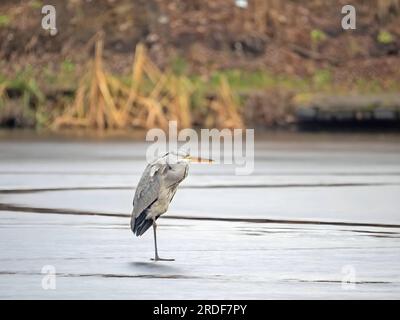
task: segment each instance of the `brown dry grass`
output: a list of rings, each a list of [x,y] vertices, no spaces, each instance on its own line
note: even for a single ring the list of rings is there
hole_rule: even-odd
[[[73,103],[64,107],[64,112],[53,121],[52,128],[57,129],[64,127],[84,127],[102,130],[107,129],[123,129],[132,127],[149,129],[157,127],[165,129],[168,127],[168,121],[177,121],[179,128],[192,127],[191,96],[196,89],[190,79],[184,76],[177,76],[170,72],[162,72],[148,57],[145,46],[140,44],[136,47],[135,56],[132,66],[131,82],[129,86],[116,77],[104,70],[102,57],[103,53],[103,39],[98,39],[96,43],[94,60],[89,63],[88,72],[81,80],[78,86]],[[238,108],[231,89],[226,79],[222,79],[220,89],[216,99],[208,103],[206,98],[202,100],[212,116],[207,118],[204,124],[208,127],[231,128],[243,128],[243,122],[238,112]]]

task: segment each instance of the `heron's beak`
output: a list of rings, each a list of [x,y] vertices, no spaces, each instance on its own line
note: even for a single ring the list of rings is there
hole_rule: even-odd
[[[213,160],[211,159],[206,159],[198,157],[189,156],[188,159],[191,161],[189,162],[196,163],[213,163]]]

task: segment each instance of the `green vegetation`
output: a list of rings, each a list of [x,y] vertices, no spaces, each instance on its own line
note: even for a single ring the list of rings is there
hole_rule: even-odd
[[[32,73],[31,69],[25,69],[24,71],[18,72],[14,78],[8,79],[3,76],[0,76],[0,99],[0,110],[5,109],[5,107],[10,98],[6,92],[11,92],[15,97],[12,98],[18,100],[17,106],[20,110],[20,114],[26,119],[31,119],[37,127],[43,127],[48,120],[45,109],[46,103],[46,98],[39,86]],[[0,116],[4,116],[3,115],[0,111]]]
[[[183,58],[178,56],[179,57],[173,58],[170,64],[172,73],[176,74],[177,75],[186,75],[188,71],[188,65],[187,61]]]
[[[11,18],[9,16],[5,15],[0,15],[0,28],[3,27],[7,27],[11,22]]]
[[[221,78],[226,78],[232,88],[239,93],[248,93],[254,91],[270,88],[279,87],[283,87],[288,89],[301,88],[305,89],[310,85],[309,81],[296,77],[292,77],[285,75],[276,75],[272,74],[267,71],[250,71],[235,69],[231,70],[223,70],[212,73],[208,79],[198,76],[190,76],[193,81],[201,86],[204,86],[211,91],[216,88],[219,83]]]
[[[327,40],[327,36],[325,32],[321,30],[317,29],[313,29],[310,33],[311,42],[311,46],[313,51],[316,51],[320,43],[321,43]]]
[[[35,100],[39,103],[43,103],[45,100],[44,94],[42,92],[37,82],[34,77],[30,68],[28,68],[17,73],[14,78],[8,79],[2,75],[0,77],[0,85],[5,87],[8,91],[14,91],[23,96],[24,106],[28,107],[29,101]],[[3,98],[5,94],[3,91]]]
[[[31,8],[34,9],[41,9],[39,8],[43,7],[43,2],[38,0],[32,0],[30,3]]]
[[[378,34],[377,39],[379,43],[385,44],[389,44],[394,42],[394,38],[392,34],[391,33],[387,31],[381,30]]]
[[[332,83],[332,76],[330,70],[326,69],[320,69],[322,70],[317,70],[314,74],[312,78],[313,85],[318,89],[323,90],[323,88],[330,87]]]
[[[75,64],[69,59],[67,59],[63,61],[61,65],[61,71],[64,73],[70,73],[74,71],[75,71]]]
[[[321,30],[317,29],[313,29],[310,34],[311,38],[311,39],[314,43],[318,43],[326,40],[327,38],[327,36],[325,32]]]
[[[236,93],[237,103],[243,105],[247,97],[255,93],[267,90],[281,90],[294,93],[298,100],[316,93],[337,94],[343,94],[356,92],[361,93],[371,93],[394,92],[400,90],[399,84],[394,81],[382,81],[375,79],[371,80],[360,78],[351,85],[335,83],[333,77],[333,71],[327,68],[317,70],[312,74],[303,78],[281,74],[273,74],[267,71],[249,71],[237,69],[221,70],[212,73],[206,77],[195,74],[189,74],[188,65],[183,58],[172,61],[170,69],[164,74],[180,81],[187,81],[190,85],[189,107],[193,115],[200,114],[205,114],[206,107],[204,98],[211,95],[217,96],[220,92],[221,82],[226,81],[232,91]],[[52,124],[52,120],[68,108],[71,104],[78,91],[80,80],[79,73],[73,61],[66,59],[56,68],[48,66],[39,71],[31,68],[25,68],[16,73],[12,78],[0,74],[0,123],[6,106],[10,101],[7,92],[13,92],[13,99],[18,99],[17,104],[22,110],[23,116],[31,119],[37,127],[46,127]],[[150,95],[155,85],[146,77],[141,80],[140,91],[146,95]],[[132,85],[132,77],[125,75],[109,75],[128,89]],[[71,90],[76,94],[67,96],[53,92],[66,89]]]

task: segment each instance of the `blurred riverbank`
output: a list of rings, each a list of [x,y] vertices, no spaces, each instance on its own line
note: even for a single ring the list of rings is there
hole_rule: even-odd
[[[34,0],[17,3],[7,2],[0,4],[0,37],[4,40],[0,48],[0,126],[27,128],[90,128],[94,129],[149,128],[163,126],[167,120],[178,119],[180,127],[237,127],[290,128],[296,120],[298,102],[318,93],[334,97],[358,95],[388,95],[399,92],[400,74],[398,69],[400,54],[399,4],[397,0],[364,1],[358,0],[351,4],[357,9],[357,30],[346,30],[341,27],[341,9],[347,2],[338,0],[334,5],[318,1],[245,1],[240,5],[232,0],[198,2],[173,0],[166,4],[159,0],[143,1],[97,1],[96,5],[81,0],[52,2],[61,18],[57,19],[58,32],[54,37],[40,26],[42,2]],[[361,118],[370,116],[369,110],[366,114],[361,113]],[[393,112],[398,114],[398,105]],[[360,119],[360,112],[354,117]],[[326,119],[324,112],[320,117]]]

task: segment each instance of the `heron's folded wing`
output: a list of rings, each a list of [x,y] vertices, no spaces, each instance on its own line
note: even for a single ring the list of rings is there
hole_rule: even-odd
[[[133,204],[133,209],[132,216],[135,217],[139,215],[155,201],[158,197],[160,192],[161,182],[161,177],[160,172],[163,167],[154,168],[154,165],[149,165],[145,170],[140,180],[135,193]]]

